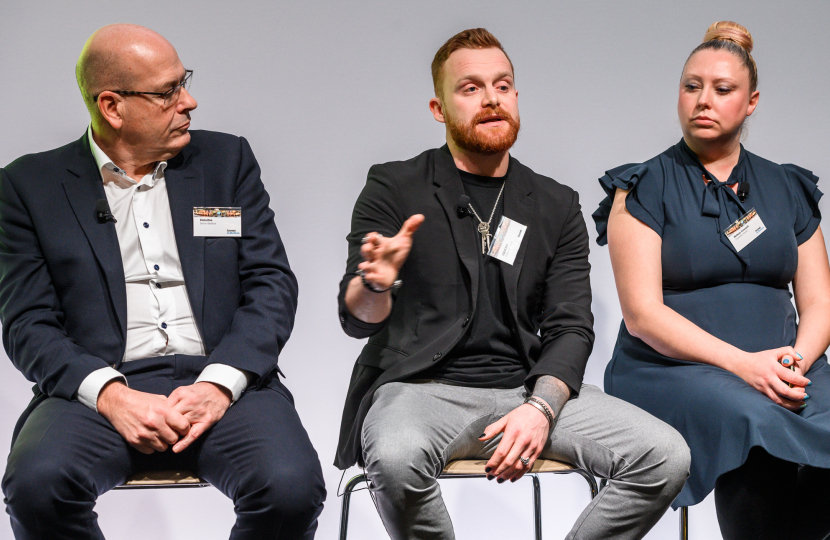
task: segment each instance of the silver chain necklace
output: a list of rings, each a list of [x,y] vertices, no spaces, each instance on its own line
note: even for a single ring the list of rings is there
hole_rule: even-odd
[[[467,203],[473,214],[479,222],[478,231],[481,235],[482,245],[482,254],[487,254],[490,248],[490,243],[492,235],[490,232],[490,226],[504,188],[506,182],[505,180],[500,190],[495,203],[493,209],[487,222],[484,222],[476,212],[471,203]]]

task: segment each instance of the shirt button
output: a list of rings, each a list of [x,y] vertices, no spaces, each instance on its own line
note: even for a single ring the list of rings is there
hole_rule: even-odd
[[[144,221],[143,225],[145,228],[149,228],[149,223],[145,222]]]
[[[463,321],[462,326],[462,327],[466,327],[468,324],[470,320],[470,318],[468,317]]]
[[[436,361],[442,357],[442,353],[440,351],[433,356],[433,361]]]
[[[157,265],[154,265],[154,268],[157,272],[160,268],[159,265],[155,264]]]
[[[157,289],[161,289],[162,287],[160,283],[155,283],[155,285]]]
[[[165,329],[167,328],[167,324],[163,322],[162,321],[161,326],[164,330]]]

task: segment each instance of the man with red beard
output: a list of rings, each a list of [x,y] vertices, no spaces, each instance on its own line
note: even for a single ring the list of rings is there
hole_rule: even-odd
[[[483,28],[458,33],[437,51],[432,66],[435,95],[429,106],[436,120],[445,124],[447,144],[406,161],[374,165],[353,212],[347,267],[339,295],[340,321],[348,336],[370,338],[355,365],[343,415],[336,465],[344,469],[357,462],[365,468],[384,524],[392,539],[450,539],[455,537],[436,479],[449,461],[468,458],[487,459],[488,480],[517,481],[540,456],[566,461],[611,481],[585,509],[567,538],[642,539],[680,491],[689,472],[689,451],[680,435],[661,421],[582,382],[593,339],[587,234],[576,192],[530,170],[508,155],[520,127],[512,64],[496,38]]]

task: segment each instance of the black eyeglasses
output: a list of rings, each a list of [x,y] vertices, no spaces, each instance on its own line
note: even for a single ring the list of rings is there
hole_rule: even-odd
[[[185,70],[185,75],[181,82],[165,92],[147,92],[137,91],[115,90],[111,92],[121,95],[149,95],[161,97],[166,107],[178,100],[182,87],[186,90],[189,88],[193,73],[193,70]],[[96,102],[99,96],[95,96],[94,100]]]

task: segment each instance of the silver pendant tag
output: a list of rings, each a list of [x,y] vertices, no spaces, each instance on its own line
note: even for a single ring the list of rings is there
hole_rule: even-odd
[[[482,239],[482,254],[487,254],[490,248],[490,239],[492,236],[489,232],[489,223],[480,222],[478,226],[478,231],[481,235]]]

